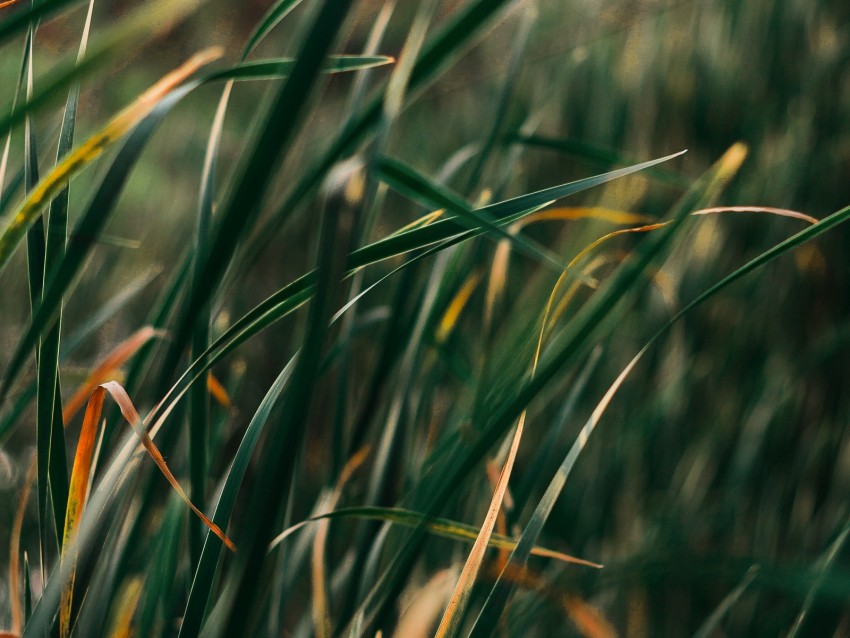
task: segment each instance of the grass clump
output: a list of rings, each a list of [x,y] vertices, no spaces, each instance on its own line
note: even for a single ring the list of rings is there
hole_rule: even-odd
[[[839,76],[850,47],[839,25],[843,5],[826,2],[817,16],[805,2],[600,4],[491,0],[416,3],[282,0],[232,21],[222,3],[164,2],[131,9],[117,18],[92,1],[21,1],[0,8],[0,68],[12,88],[0,126],[0,278],[3,328],[0,416],[8,554],[0,620],[15,636],[468,635],[824,634],[846,626],[846,392],[846,208],[844,95],[820,91]],[[796,58],[782,44],[798,42]]]

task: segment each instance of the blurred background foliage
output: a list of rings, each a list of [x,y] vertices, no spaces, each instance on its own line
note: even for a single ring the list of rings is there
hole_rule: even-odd
[[[607,565],[600,572],[531,562],[554,590],[591,602],[624,636],[683,635],[696,631],[756,563],[759,572],[723,618],[714,635],[778,635],[791,628],[818,573],[817,563],[850,520],[850,392],[850,260],[850,229],[842,226],[740,282],[685,317],[630,375],[584,452],[541,537],[545,544]],[[446,182],[472,202],[489,188],[498,200],[688,148],[674,163],[588,191],[564,204],[620,209],[658,218],[733,142],[744,141],[751,153],[718,203],[794,209],[821,219],[850,201],[850,4],[843,0],[540,1],[490,157],[478,178],[468,160]],[[115,345],[139,327],[193,238],[200,168],[220,88],[197,90],[166,119],[147,149],[64,311],[68,331],[147,273],[152,280],[61,368],[68,389]],[[578,371],[564,374],[532,405],[512,485],[528,491],[508,522],[525,521],[556,465],[540,468],[540,449],[553,445],[557,462],[616,375],[672,312],[739,265],[802,228],[803,222],[766,215],[728,214],[701,218],[682,236],[647,288],[602,343],[602,356],[557,440],[547,440]],[[429,445],[438,428],[464,428],[484,348],[489,348],[494,368],[480,380],[499,392],[526,372],[546,297],[556,275],[525,257],[513,255],[504,300],[489,336],[484,334],[485,285],[479,285],[445,342],[427,333],[403,418],[405,438],[397,447],[381,503],[395,505],[425,470],[415,446]],[[412,96],[388,136],[387,153],[435,177],[458,152],[480,150],[494,125],[518,33],[529,7],[523,3],[426,90]],[[83,138],[186,56],[206,45],[223,45],[232,61],[268,3],[212,0],[167,35],[114,61],[93,81],[83,82],[78,128]],[[211,458],[217,473],[225,468],[254,409],[296,346],[306,315],[297,314],[247,342],[215,368],[230,391],[237,412],[213,414],[225,422],[225,443]],[[219,303],[214,332],[307,269],[319,202],[315,199],[267,240],[264,250]],[[427,288],[428,269],[397,277],[363,301],[362,314],[374,313],[351,345],[353,422],[383,348],[394,346],[388,309],[400,307],[408,324]],[[329,78],[266,200],[271,213],[310,158],[316,158],[345,119],[355,74]],[[291,520],[307,517],[321,488],[334,480],[333,409],[340,373],[332,371],[320,386],[321,405],[308,429]],[[804,627],[808,636],[850,632],[850,552],[839,551]],[[225,184],[271,89],[264,82],[236,87],[225,123],[218,171]],[[29,318],[23,250],[1,277],[0,354],[8,358]],[[531,591],[517,596],[507,622],[509,635],[526,635],[532,617],[535,635],[574,635],[558,604]],[[0,500],[5,519],[11,520],[34,434],[22,426],[2,443]],[[527,234],[559,254],[568,256],[611,228],[601,221],[533,224]],[[39,27],[35,59],[37,72],[77,45],[79,9]],[[262,43],[256,57],[294,55],[312,9],[306,1]],[[492,492],[481,470],[446,514],[477,526]],[[336,51],[359,54],[383,2],[359,2]],[[391,192],[371,234],[374,240],[426,212]],[[472,271],[483,273],[494,244],[478,239],[477,254],[445,280],[437,304],[441,310]],[[404,1],[395,9],[379,53],[398,56],[417,6]],[[431,540],[415,580],[466,555],[450,540]],[[0,49],[2,100],[9,103],[20,65],[18,42]],[[37,114],[41,158],[52,158],[62,110]],[[71,189],[72,220],[103,173],[102,166],[81,174]],[[95,3],[95,25],[118,19],[132,2]],[[341,557],[352,523],[333,526],[328,561]],[[153,383],[130,390],[137,405],[150,407],[158,398]],[[607,243],[606,255],[630,249],[640,238],[627,236]],[[354,478],[345,503],[361,504],[367,481]],[[307,589],[293,594],[287,614],[310,605]],[[164,451],[177,475],[185,474],[180,448]],[[441,1],[434,23],[446,20],[461,2]],[[9,609],[8,589],[0,588],[0,614]],[[388,76],[387,68],[370,71],[370,84]],[[23,538],[35,538],[35,521],[26,522]],[[23,130],[16,130],[11,148],[23,148]],[[368,431],[386,416],[386,397]],[[6,524],[0,527],[0,548],[9,541]],[[21,154],[13,154],[12,175],[21,165]]]

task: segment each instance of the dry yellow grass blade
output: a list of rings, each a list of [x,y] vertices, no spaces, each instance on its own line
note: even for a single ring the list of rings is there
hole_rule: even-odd
[[[436,638],[444,638],[456,634],[464,611],[480,568],[501,508],[523,432],[526,415],[524,410],[518,421],[507,457],[483,524],[465,564],[435,635]]]
[[[148,325],[137,331],[113,349],[91,373],[87,379],[72,396],[65,405],[63,409],[63,421],[66,427],[80,409],[84,406],[89,397],[98,385],[106,381],[131,357],[152,338],[163,335],[164,331],[156,330]]]
[[[24,516],[32,488],[36,478],[36,466],[34,458],[30,465],[22,487],[22,491],[11,529],[10,544],[9,573],[9,589],[12,623],[12,635],[20,635],[23,629],[23,611],[19,593],[20,589],[20,543]]]
[[[324,558],[330,522],[327,518],[319,521],[313,546],[311,570],[312,574],[312,611],[315,631],[318,638],[329,638],[332,634],[330,611],[327,591],[327,579]],[[355,471],[360,467],[367,457],[370,451],[370,446],[366,445],[353,455],[342,469],[334,490],[327,500],[323,508],[323,512],[332,511],[341,497],[343,489]]]
[[[76,572],[75,568],[76,556],[71,553],[75,551],[71,541],[76,532],[86,502],[92,461],[105,395],[103,389],[98,389],[92,396],[87,405],[82,428],[75,455],[68,495],[63,535],[63,548],[61,558],[62,564],[70,560],[72,564],[69,579],[62,593],[59,614],[60,635],[64,638],[70,635],[70,627],[73,593]]]
[[[437,343],[442,343],[447,339],[457,322],[463,309],[466,305],[475,289],[480,281],[481,277],[480,273],[474,271],[466,280],[448,306],[437,328],[435,336]]]
[[[19,242],[46,204],[77,174],[101,155],[107,148],[120,139],[151,112],[165,97],[201,67],[223,55],[223,49],[215,47],[197,53],[182,65],[162,78],[116,116],[102,129],[71,152],[33,188],[14,214],[10,218],[10,222],[0,235],[0,271],[5,266]]]

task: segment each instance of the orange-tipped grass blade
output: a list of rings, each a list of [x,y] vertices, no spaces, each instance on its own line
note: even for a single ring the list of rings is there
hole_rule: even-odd
[[[104,151],[130,131],[134,126],[151,113],[158,104],[172,91],[203,66],[223,55],[222,48],[215,47],[199,52],[182,65],[162,78],[117,115],[103,128],[71,152],[33,188],[19,207],[10,217],[10,221],[0,236],[0,272],[5,267],[18,244],[46,204],[79,173],[101,155]]]
[[[161,337],[165,332],[146,326],[137,331],[113,349],[91,373],[87,379],[72,396],[63,408],[63,421],[66,427],[80,409],[84,406],[88,398],[98,385],[108,380],[115,372],[119,368],[143,346],[154,337]]]
[[[153,442],[145,428],[144,423],[135,408],[124,388],[115,381],[110,381],[98,386],[108,392],[118,405],[121,412],[125,419],[133,428],[140,439],[142,444],[157,466],[173,488],[181,498],[189,507],[204,523],[231,551],[236,552],[236,547],[233,543],[216,524],[211,521],[201,510],[194,505],[169,469],[161,453]]]

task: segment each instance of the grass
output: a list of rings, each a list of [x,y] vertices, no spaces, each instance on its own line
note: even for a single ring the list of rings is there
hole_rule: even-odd
[[[5,585],[0,590],[0,627],[24,636],[439,635],[840,635],[848,624],[847,397],[844,391],[847,339],[848,96],[839,89],[850,51],[841,2],[589,3],[488,0],[416,3],[282,0],[232,21],[226,2],[161,2],[115,14],[93,2],[20,0],[0,9],[0,71],[10,87],[0,121],[0,225],[0,431]]]

